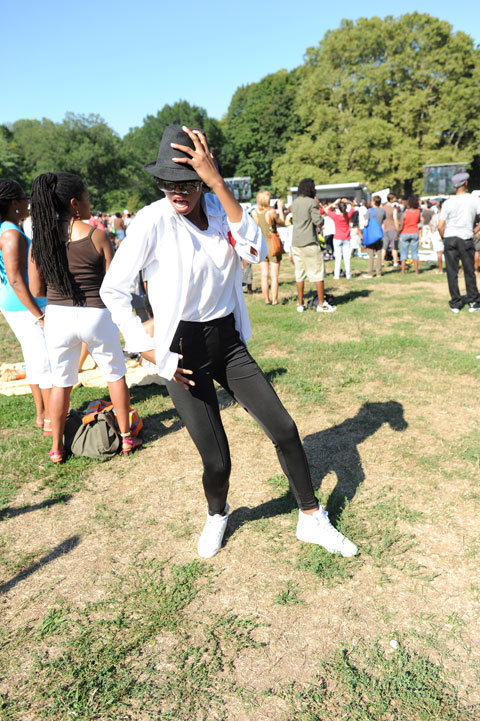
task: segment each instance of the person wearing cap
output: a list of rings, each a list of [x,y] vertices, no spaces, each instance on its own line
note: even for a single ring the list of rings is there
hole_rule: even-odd
[[[461,260],[464,273],[466,289],[466,302],[469,306],[469,312],[480,311],[480,296],[477,286],[474,268],[474,243],[473,239],[475,218],[480,212],[480,199],[473,196],[468,192],[469,173],[461,172],[452,176],[452,184],[456,191],[455,196],[450,197],[443,203],[439,216],[438,231],[443,240],[448,285],[451,298],[450,303],[451,312],[459,313],[464,304],[458,285],[459,260]]]
[[[250,263],[259,263],[266,257],[267,248],[260,229],[235,199],[221,176],[203,133],[183,126],[167,126],[161,140],[157,161],[144,165],[166,197],[142,209],[132,222],[103,282],[101,296],[125,338],[126,350],[141,353],[144,358],[156,365],[158,374],[163,377],[172,400],[202,458],[204,491],[207,501],[207,519],[197,547],[200,556],[210,558],[220,549],[228,521],[229,507],[227,500],[231,464],[228,442],[222,422],[214,383],[215,379],[257,421],[275,445],[282,468],[289,480],[300,509],[296,536],[301,540],[317,544],[346,556],[355,555],[357,548],[331,525],[326,510],[319,506],[313,490],[308,463],[296,426],[246,347],[251,330],[242,289],[242,259]],[[153,341],[132,311],[129,289],[133,278],[141,269],[148,284],[148,293],[154,316]],[[178,504],[186,502],[179,487]],[[204,185],[215,192],[203,194]]]

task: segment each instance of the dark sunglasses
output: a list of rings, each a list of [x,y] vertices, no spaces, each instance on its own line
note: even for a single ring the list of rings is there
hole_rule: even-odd
[[[157,185],[162,192],[169,193],[190,194],[199,191],[202,187],[202,180],[194,181],[174,182],[166,181],[156,177],[155,180]]]

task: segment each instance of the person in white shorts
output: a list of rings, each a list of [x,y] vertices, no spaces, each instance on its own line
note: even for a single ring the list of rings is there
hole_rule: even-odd
[[[106,271],[112,261],[113,249],[103,232],[82,221],[90,219],[90,203],[87,189],[79,177],[69,173],[46,173],[37,177],[32,184],[32,205],[33,236],[29,265],[29,281],[33,295],[46,294],[45,334],[52,370],[52,387],[50,409],[52,424],[52,448],[49,455],[53,463],[63,462],[65,454],[63,434],[72,386],[77,382],[79,362],[83,340],[108,384],[122,438],[122,453],[129,454],[141,443],[130,434],[129,415],[129,393],[125,380],[126,370],[118,330],[98,293]]]

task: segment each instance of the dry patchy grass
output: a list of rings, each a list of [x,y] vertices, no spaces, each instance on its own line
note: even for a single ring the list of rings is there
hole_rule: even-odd
[[[320,499],[361,551],[355,559],[342,559],[295,541],[296,511],[271,443],[240,408],[229,405],[222,411],[233,458],[230,499],[232,513],[223,550],[209,562],[197,563],[195,548],[205,511],[198,454],[164,396],[152,387],[137,399],[146,419],[147,445],[132,457],[76,467],[70,459],[61,473],[74,473],[77,485],[63,498],[55,494],[56,476],[45,485],[44,472],[16,481],[1,517],[3,545],[0,718],[18,721],[34,719],[217,719],[291,721],[341,718],[403,721],[475,719],[480,665],[478,638],[480,592],[478,510],[480,491],[476,387],[479,372],[473,359],[479,320],[473,315],[448,313],[445,280],[427,271],[418,279],[389,273],[384,280],[336,282],[339,311],[327,319],[308,312],[298,319],[291,296],[292,270],[284,263],[281,296],[291,301],[278,308],[266,308],[258,294],[248,299],[255,333],[252,347],[298,424]],[[12,436],[28,432],[22,423],[8,431]]]

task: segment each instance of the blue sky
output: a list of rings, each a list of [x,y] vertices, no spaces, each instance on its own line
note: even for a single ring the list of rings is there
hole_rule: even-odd
[[[478,46],[480,42],[480,15],[473,0],[411,2],[406,0],[395,7],[376,0],[364,4],[347,0],[337,4],[310,0],[277,0],[271,3],[250,0],[234,3],[164,0],[87,0],[74,4],[53,0],[25,0],[19,5],[10,1],[2,10],[2,54],[4,71],[0,112],[0,124],[23,118],[46,118],[59,122],[67,112],[99,114],[121,136],[131,127],[141,125],[146,114],[154,114],[167,103],[185,100],[205,108],[209,115],[221,119],[237,86],[257,81],[267,74],[285,68],[289,70],[301,64],[306,47],[317,45],[327,30],[338,27],[341,19],[402,14],[418,10],[451,22],[454,30],[467,32]]]

